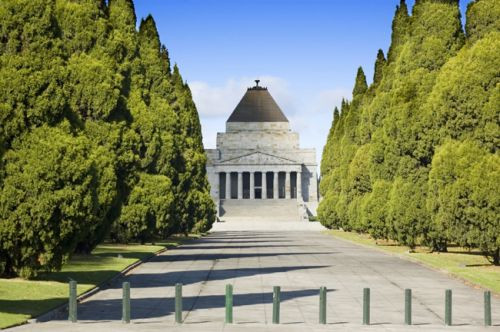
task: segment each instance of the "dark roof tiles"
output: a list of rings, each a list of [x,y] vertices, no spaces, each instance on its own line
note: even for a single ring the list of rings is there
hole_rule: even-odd
[[[288,122],[288,120],[270,94],[267,89],[256,85],[255,87],[249,88],[245,94],[228,119],[227,122]]]

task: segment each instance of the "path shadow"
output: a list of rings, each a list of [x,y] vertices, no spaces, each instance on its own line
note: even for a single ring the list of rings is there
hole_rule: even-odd
[[[291,240],[243,240],[227,241],[221,240],[215,239],[217,240],[205,239],[199,242],[202,243],[229,243],[233,244],[242,243],[287,243],[294,242]]]
[[[288,252],[266,253],[239,253],[211,253],[191,254],[161,255],[157,256],[150,260],[150,262],[171,262],[184,261],[215,260],[219,260],[237,258],[252,258],[256,257],[260,258],[264,257],[306,255],[317,255],[334,254],[337,252]]]
[[[186,285],[195,284],[200,282],[232,279],[276,273],[280,273],[299,270],[318,269],[329,267],[331,265],[314,265],[312,266],[291,266],[269,267],[244,268],[224,269],[212,270],[208,269],[202,270],[191,270],[173,271],[162,273],[135,273],[119,280],[109,287],[114,288],[121,288],[122,281],[129,281],[132,288],[173,287],[177,282]]]
[[[121,320],[122,310],[122,303],[121,299],[111,299],[109,300],[91,300],[78,305],[78,320],[82,321],[107,320],[105,321]],[[131,299],[131,319],[148,319],[161,317],[172,315],[175,310],[175,299],[171,297],[163,298],[149,298]],[[183,297],[184,316],[187,311],[193,311],[206,309],[225,308],[225,295],[207,295],[205,296],[199,296]],[[237,315],[238,307],[272,303],[272,292],[258,293],[248,293],[238,294],[236,289],[233,298],[233,305],[235,308],[235,315]],[[282,290],[280,295],[282,304],[298,298],[313,296],[319,296],[319,289],[305,289],[303,290]],[[332,292],[336,291],[334,288],[327,291]],[[58,319],[66,319],[66,317],[58,317]],[[220,320],[225,319],[221,315]]]
[[[269,232],[262,232],[258,233],[254,232],[239,232],[233,233],[223,232],[219,232],[215,235],[209,235],[204,238],[208,238],[228,239],[241,238],[257,238],[255,237],[264,238],[283,238],[283,235],[279,233]]]
[[[226,249],[256,249],[260,248],[264,249],[269,248],[279,248],[302,247],[308,247],[306,248],[315,247],[319,247],[321,246],[311,245],[292,245],[289,244],[285,245],[229,245],[225,246],[221,245],[208,246],[204,245],[193,246],[187,245],[181,247],[178,249],[197,250],[195,249],[201,250],[205,250]]]

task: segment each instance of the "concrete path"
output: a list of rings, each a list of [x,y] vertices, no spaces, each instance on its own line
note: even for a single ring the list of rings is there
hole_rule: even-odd
[[[130,331],[322,331],[413,331],[420,330],[475,331],[483,329],[483,293],[441,273],[378,251],[352,244],[314,230],[286,231],[276,230],[231,230],[230,225],[217,225],[209,236],[168,251],[135,269],[125,279],[132,285],[132,324],[121,324],[121,280],[111,287],[96,294],[77,306],[79,323],[71,324],[64,320],[24,325],[11,331],[91,331],[95,332]],[[224,325],[224,290],[227,283],[234,284],[234,325]],[[183,283],[184,307],[184,325],[174,325],[174,287],[176,283]],[[272,301],[272,287],[276,285],[281,286],[281,326],[271,325]],[[327,326],[318,325],[318,290],[320,286],[328,287]],[[362,291],[364,287],[371,287],[371,326],[362,326]],[[404,326],[404,288],[413,288],[413,327]],[[444,328],[444,293],[447,288],[453,289],[453,327]],[[486,330],[491,331],[500,330],[500,300],[492,297],[493,323],[497,325]]]

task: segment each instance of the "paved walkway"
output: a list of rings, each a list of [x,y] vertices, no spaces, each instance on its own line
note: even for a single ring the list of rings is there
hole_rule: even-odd
[[[227,225],[217,225],[209,236],[168,251],[135,269],[125,278],[132,286],[132,324],[121,324],[121,280],[111,287],[96,294],[77,306],[79,323],[72,324],[63,320],[25,325],[12,331],[106,331],[300,331],[406,331],[425,330],[474,331],[483,329],[483,293],[445,275],[405,260],[334,238],[317,230],[308,230],[306,225],[302,231],[262,230],[235,231]],[[184,325],[174,325],[174,286],[177,282],[184,284]],[[234,325],[224,325],[224,290],[227,283],[234,284]],[[272,289],[276,285],[282,286],[281,325],[271,325]],[[327,326],[318,326],[318,290],[320,286],[328,286]],[[413,327],[403,326],[404,288],[413,288]],[[371,287],[371,326],[362,326],[362,287]],[[453,289],[453,328],[444,328],[444,293],[447,288]],[[500,324],[500,300],[492,297],[493,323]],[[500,330],[500,325],[496,325],[487,331]]]

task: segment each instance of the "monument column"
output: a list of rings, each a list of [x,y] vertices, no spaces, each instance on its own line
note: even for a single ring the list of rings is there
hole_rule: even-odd
[[[238,187],[238,196],[237,196],[240,201],[243,197],[243,186],[242,171],[238,172],[238,183],[237,181]]]
[[[216,199],[219,200],[221,195],[220,180],[220,173],[218,172],[214,172],[215,176],[215,183],[214,187],[216,191]]]
[[[254,173],[252,170],[249,174],[250,178],[250,199],[255,199],[255,192],[254,177]]]
[[[301,202],[303,201],[302,194],[302,184],[301,180],[302,174],[301,172],[297,172],[297,179],[296,184],[297,188],[296,193],[297,191],[297,199],[300,203]]]
[[[262,174],[262,199],[267,199],[267,172],[263,171]]]
[[[278,178],[279,172],[273,172],[273,199],[277,199],[279,198],[278,185]]]
[[[231,174],[230,172],[226,172],[226,186],[225,199],[231,199]]]
[[[291,197],[290,193],[291,189],[290,182],[290,172],[288,171],[286,172],[285,183],[285,197],[286,199],[290,199]]]

